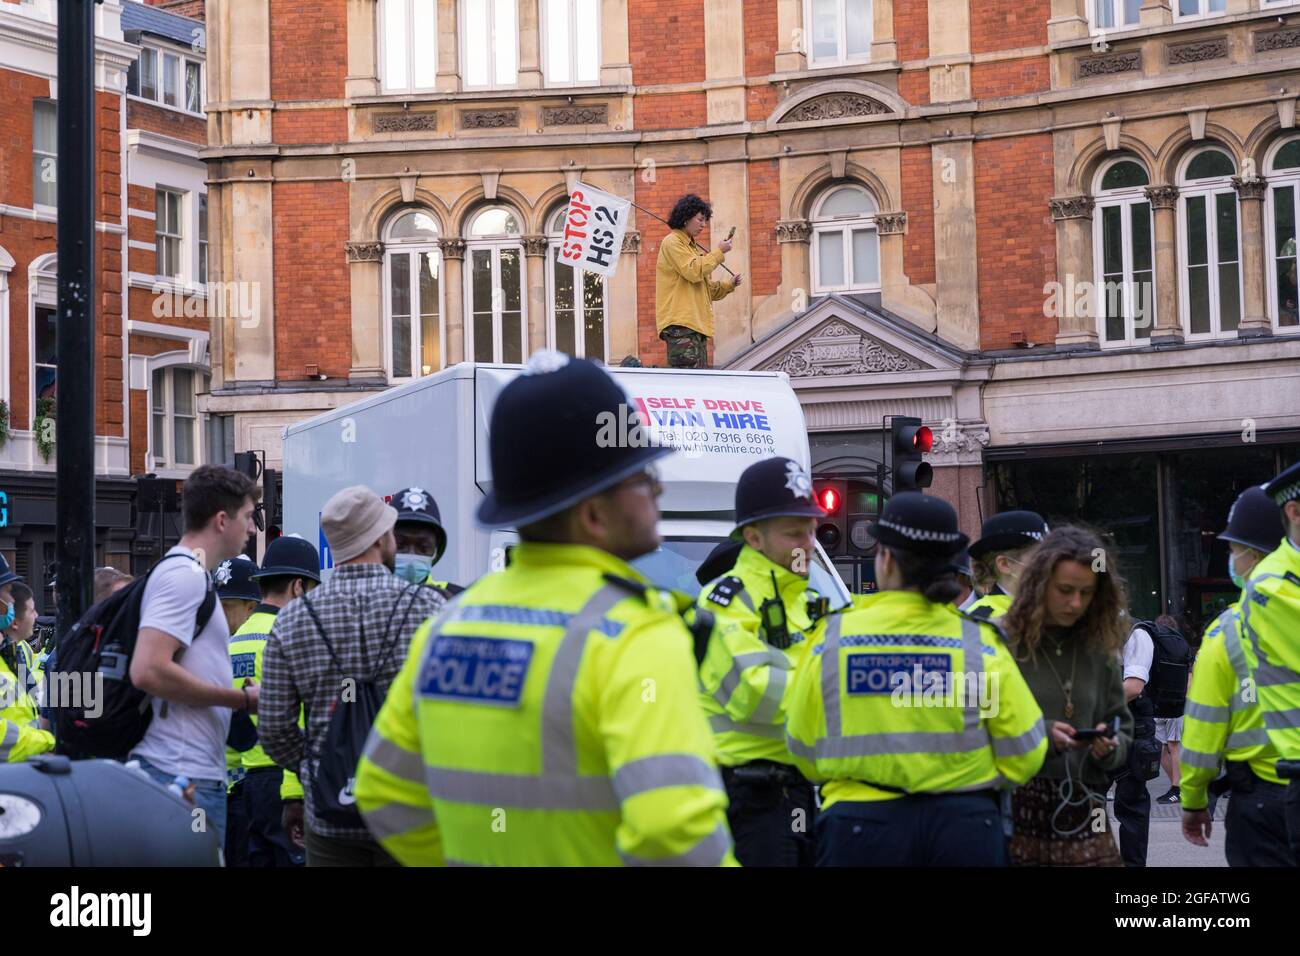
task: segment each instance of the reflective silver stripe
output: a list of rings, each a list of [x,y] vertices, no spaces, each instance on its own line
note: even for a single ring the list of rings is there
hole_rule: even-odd
[[[786,733],[785,739],[787,750],[793,755],[797,757],[811,762],[816,759],[816,751],[815,746],[807,745]]]
[[[391,802],[363,815],[364,821],[373,836],[380,840],[399,836],[420,828],[434,825],[434,815],[429,807],[414,807],[401,803]]]
[[[731,837],[725,825],[720,824],[716,830],[685,853],[675,856],[657,859],[647,859],[620,852],[620,856],[627,866],[659,867],[693,866],[700,867],[719,866],[732,846]]]
[[[992,737],[992,746],[995,755],[1001,757],[1020,756],[1032,752],[1045,737],[1044,724],[1040,721],[1034,724],[1029,730],[1013,738],[1006,738]]]
[[[1205,705],[1188,699],[1185,708],[1185,716],[1204,722],[1215,723],[1223,723],[1229,720],[1230,712],[1230,707]]]
[[[621,766],[613,776],[613,791],[620,803],[638,794],[658,789],[679,786],[700,786],[718,790],[723,790],[721,778],[716,768],[699,756],[692,754],[662,754],[631,761]]]
[[[629,595],[627,591],[607,583],[595,593],[570,621],[552,663],[545,692],[542,719],[542,776],[577,776],[577,757],[573,720],[573,698],[577,674],[589,632],[598,625],[607,611]],[[608,779],[603,779],[604,786],[609,787]]]
[[[1220,758],[1219,754],[1213,754],[1192,750],[1185,746],[1181,750],[1181,762],[1193,767],[1209,770],[1217,770],[1220,765]]]
[[[1285,667],[1268,663],[1261,663],[1256,670],[1256,680],[1258,686],[1276,686],[1300,682],[1300,674]]]
[[[781,670],[787,670],[793,667],[788,657],[778,649],[772,648],[764,651],[748,652],[736,655],[732,659],[732,666],[724,676],[717,689],[712,696],[723,707],[727,706],[740,683],[742,671],[758,666],[765,665]]]
[[[446,858],[443,863],[448,867],[479,867],[484,864],[480,864],[451,858]]]
[[[378,727],[373,727],[363,757],[385,771],[403,780],[418,784],[424,782],[425,768],[421,754],[408,751],[385,739],[379,732]]]
[[[767,686],[759,703],[751,717],[752,723],[771,724],[777,720],[787,683],[789,671],[775,668],[769,668],[769,674]]]
[[[757,613],[752,599],[742,585],[741,590],[735,595],[748,610],[752,613]]]
[[[1269,744],[1266,727],[1257,727],[1247,730],[1242,730],[1231,733],[1227,742],[1227,749],[1234,749],[1248,747],[1264,746]]]
[[[5,732],[3,741],[0,741],[0,762],[5,762],[9,761],[11,752],[18,742],[20,737],[20,730],[16,723],[9,721],[5,721]]]
[[[988,735],[981,728],[959,732],[915,732],[870,734],[827,738],[816,742],[816,759],[834,759],[863,756],[898,755],[925,753],[962,753],[989,747]]]
[[[828,738],[838,738],[841,734],[842,725],[840,706],[839,649],[841,629],[841,614],[832,615],[825,632],[821,666],[821,689],[826,721],[826,732]]]
[[[1249,679],[1249,670],[1239,632],[1235,615],[1227,614],[1223,620],[1224,645],[1232,668],[1239,682]]]
[[[964,729],[969,731],[979,728],[981,723],[978,688],[978,682],[983,670],[982,653],[982,643],[979,624],[971,619],[963,617],[961,621],[962,638],[964,649],[964,664],[965,674],[974,678],[977,682],[976,691],[972,700],[966,701],[964,708]]]
[[[435,799],[493,807],[509,807],[525,809],[573,810],[605,811],[618,809],[618,804],[610,780],[602,776],[552,775],[544,776],[452,770],[426,767],[425,781],[430,793]]]
[[[785,733],[780,726],[772,724],[766,725],[735,722],[728,716],[723,714],[709,716],[709,728],[716,734],[732,732],[769,739],[782,740]]]
[[[1295,730],[1300,729],[1300,707],[1291,709],[1272,712],[1264,711],[1263,715],[1266,728],[1273,731]]]

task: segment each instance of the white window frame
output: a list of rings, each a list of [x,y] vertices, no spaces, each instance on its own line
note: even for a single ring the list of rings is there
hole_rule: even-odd
[[[465,305],[465,356],[467,361],[477,361],[474,342],[475,306],[473,295],[473,251],[491,250],[491,262],[492,290],[501,289],[500,268],[500,252],[507,249],[518,250],[520,266],[520,334],[522,361],[527,362],[529,355],[528,322],[528,286],[527,267],[521,236],[480,237],[470,239],[467,234],[463,270],[463,301]],[[491,362],[504,363],[502,331],[504,296],[493,295],[492,314],[493,344]],[[523,217],[511,207],[498,204],[487,208],[500,208],[508,210],[522,227]],[[479,209],[467,221],[466,234],[472,232],[472,222],[488,209]]]
[[[1094,179],[1093,242],[1093,290],[1090,306],[1094,312],[1099,345],[1104,349],[1142,347],[1150,344],[1150,332],[1154,329],[1157,294],[1157,278],[1155,264],[1155,212],[1151,200],[1145,193],[1146,186],[1126,187],[1102,191],[1101,183],[1110,168],[1120,163],[1131,162],[1142,168],[1150,182],[1150,172],[1134,156],[1122,155],[1107,162],[1099,169]],[[1121,208],[1121,309],[1126,318],[1124,339],[1108,340],[1106,336],[1104,299],[1106,295],[1104,264],[1103,219],[1102,210],[1109,207]],[[1136,288],[1133,264],[1132,206],[1146,203],[1150,220],[1151,248],[1150,252],[1151,272],[1150,314],[1146,337],[1136,335],[1136,311],[1133,295]]]
[[[563,235],[552,230],[547,232],[546,270],[545,274],[547,313],[547,348],[564,351],[564,345],[558,342],[556,319],[556,290],[555,269],[563,240]],[[577,357],[588,357],[585,352],[586,344],[585,334],[579,334],[585,323],[585,309],[578,304],[585,287],[587,272],[573,265],[575,298],[574,309],[574,342],[575,350],[571,353]],[[610,286],[605,277],[597,275],[602,287],[602,311],[603,353],[596,358],[603,363],[608,363],[610,332]],[[562,207],[549,218],[564,214],[566,207]]]
[[[838,293],[862,294],[880,292],[882,284],[880,275],[883,265],[880,258],[879,233],[876,220],[880,205],[865,187],[857,183],[838,182],[825,188],[814,205],[814,213],[811,219],[811,285],[815,295]],[[863,192],[877,209],[877,213],[870,215],[820,219],[820,209],[830,195],[845,186],[850,186]],[[875,284],[858,284],[854,282],[852,236],[853,231],[867,227],[873,234],[876,245],[877,278]],[[820,270],[820,235],[834,232],[843,232],[842,244],[845,284],[833,286],[822,284]]]
[[[384,229],[384,251],[382,277],[383,289],[383,334],[384,368],[389,381],[393,383],[406,382],[423,376],[424,355],[421,331],[422,304],[419,299],[419,286],[417,269],[412,268],[409,278],[412,309],[410,339],[412,375],[408,377],[394,376],[392,363],[393,323],[391,284],[391,256],[401,254],[420,255],[431,252],[436,256],[439,266],[437,300],[436,304],[439,330],[439,352],[436,363],[427,374],[432,374],[447,367],[446,354],[446,327],[445,300],[446,270],[440,244],[442,229],[432,211],[422,207],[418,208],[407,207],[395,212]],[[420,212],[430,217],[438,228],[439,238],[428,240],[387,238],[392,228],[401,217],[412,211]]]
[[[146,399],[149,470],[161,477],[185,478],[196,468],[207,462],[207,439],[210,426],[210,415],[200,410],[198,396],[210,388],[211,369],[191,364],[188,350],[172,353],[164,353],[149,360],[147,384],[148,392]],[[196,463],[179,465],[175,461],[174,436],[174,373],[176,369],[191,371],[195,377],[194,443]],[[154,441],[154,377],[155,373],[163,373],[164,416],[163,443],[165,447],[160,455]]]
[[[188,195],[186,191],[159,184],[155,186],[155,213],[156,215],[158,198],[164,195],[175,196],[178,206],[177,215],[180,231],[179,235],[163,232],[163,222],[155,215],[155,274],[161,278],[166,278],[182,284],[188,284],[191,274],[189,267],[189,257],[185,239],[185,224],[188,204]],[[165,273],[162,269],[163,262],[161,238],[175,239],[177,248],[177,271],[173,274]]]
[[[1278,140],[1270,149],[1264,165],[1267,186],[1264,212],[1265,218],[1265,254],[1268,304],[1271,325],[1275,335],[1300,335],[1300,324],[1284,326],[1280,324],[1281,316],[1281,306],[1276,271],[1277,258],[1275,216],[1276,188],[1292,188],[1293,215],[1297,217],[1295,224],[1298,250],[1296,267],[1300,270],[1300,167],[1275,172],[1273,165],[1277,155],[1285,145],[1291,142],[1300,142],[1300,138],[1292,136]]]
[[[1121,23],[1108,27],[1101,26],[1098,14],[1098,4],[1104,0],[1087,0],[1088,23],[1090,35],[1107,35],[1135,29],[1141,27],[1140,13],[1137,21],[1130,23]],[[1107,0],[1105,1],[1113,4],[1122,17],[1125,0]],[[1172,0],[1175,4],[1178,0]]]
[[[382,94],[426,92],[435,90],[438,65],[436,40],[428,49],[418,48],[415,26],[415,12],[417,4],[431,5],[435,39],[438,29],[437,0],[380,0],[376,7],[376,32],[378,47],[378,69]],[[400,4],[406,22],[405,39],[405,52],[408,83],[402,85],[391,85],[388,81],[388,55],[386,23],[389,10]],[[418,56],[432,61],[433,82],[426,86],[415,84],[413,64]]]
[[[515,70],[513,82],[499,83],[496,78],[497,49],[496,32],[496,5],[501,0],[489,0],[489,19],[491,24],[487,39],[488,64],[487,68],[488,80],[487,84],[470,84],[467,74],[467,33],[466,0],[458,0],[459,67],[463,90],[501,90],[518,88],[520,64],[520,24],[518,0],[508,0],[514,4],[515,18]]]
[[[1182,14],[1178,11],[1181,5],[1180,0],[1170,0],[1171,11],[1174,22],[1185,22],[1223,17],[1228,15],[1227,2],[1224,2],[1225,9],[1220,11],[1212,11],[1208,9],[1210,0],[1196,0],[1197,6],[1197,12],[1193,14]]]
[[[168,44],[145,42],[141,44],[141,53],[136,62],[136,84],[138,92],[131,92],[128,82],[128,98],[178,112],[188,116],[206,117],[206,64],[204,59],[193,55],[193,50]],[[166,55],[178,57],[177,80],[177,106],[170,105],[165,102],[165,86],[164,67]],[[189,63],[197,64],[199,69],[199,111],[192,111],[187,107],[186,78]],[[155,68],[155,97],[145,96],[142,79],[144,51],[151,51],[154,58]]]
[[[51,159],[55,161],[57,171],[58,148],[57,139],[57,100],[42,98],[37,98],[32,100],[33,106],[33,120],[32,124],[33,138],[32,146],[33,158]],[[55,112],[55,121],[56,137],[55,151],[51,153],[37,148],[35,140],[35,127],[37,107],[42,105],[51,107]],[[37,201],[37,182],[34,174],[32,200],[34,210],[51,213],[57,211],[57,179],[53,184],[55,188],[55,203],[42,203]],[[34,173],[37,165],[34,161],[33,166]]]
[[[541,0],[539,7],[541,18],[540,30],[544,86],[550,88],[564,88],[599,85],[603,58],[602,31],[602,0],[595,0],[595,37],[597,46],[596,59],[596,76],[589,80],[577,79],[578,67],[577,51],[579,39],[577,7],[578,0]],[[572,79],[565,81],[552,80],[549,50],[549,19],[546,8],[553,2],[564,3],[567,8],[567,22],[569,37],[569,68]]]
[[[36,411],[35,311],[39,308],[47,308],[57,313],[57,253],[49,253],[34,260],[28,267],[28,305],[27,310],[28,346],[27,359],[29,371],[28,398],[28,415],[29,427],[34,434]]]
[[[195,281],[202,286],[206,286],[210,277],[210,265],[208,261],[209,244],[210,212],[207,192],[198,194],[196,201],[196,221],[197,255],[195,266]]]
[[[1193,151],[1180,162],[1177,181],[1179,193],[1176,225],[1178,245],[1179,307],[1181,324],[1187,341],[1203,341],[1238,338],[1238,329],[1225,330],[1220,328],[1217,217],[1217,204],[1214,197],[1223,193],[1231,196],[1236,220],[1238,293],[1238,328],[1244,317],[1244,270],[1242,260],[1241,218],[1238,198],[1229,177],[1190,181],[1185,178],[1187,169],[1194,158],[1208,151],[1218,152],[1230,158],[1236,175],[1236,161],[1224,148],[1211,147]],[[1187,204],[1190,197],[1204,197],[1206,209],[1207,274],[1209,285],[1211,331],[1205,333],[1191,332],[1189,262],[1187,233],[1188,217]]]
[[[874,30],[875,0],[871,0],[868,21],[871,25],[867,41],[868,53],[851,56],[847,55],[847,36],[848,28],[847,5],[848,0],[835,0],[838,6],[837,55],[833,58],[815,60],[813,54],[813,21],[812,10],[813,0],[803,0],[803,40],[807,65],[810,70],[831,68],[850,65],[862,64],[871,62],[870,48],[875,39]]]

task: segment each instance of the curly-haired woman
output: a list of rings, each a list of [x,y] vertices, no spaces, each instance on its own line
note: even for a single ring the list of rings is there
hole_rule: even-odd
[[[1132,733],[1132,719],[1125,702],[1119,653],[1126,636],[1120,613],[1126,605],[1125,587],[1103,542],[1091,531],[1065,526],[1049,533],[1030,556],[1019,580],[1016,596],[1002,623],[1007,632],[1011,650],[1044,715],[1051,741],[1048,756],[1037,776],[1012,795],[1014,833],[1009,851],[1014,865],[1122,866],[1105,807],[1111,772],[1124,765]]]
[[[707,369],[707,341],[714,333],[712,303],[730,294],[741,284],[742,278],[737,274],[724,281],[710,280],[709,275],[719,267],[732,247],[731,239],[720,240],[715,251],[706,253],[695,241],[712,217],[712,206],[697,195],[689,194],[677,200],[667,221],[672,231],[661,241],[656,270],[656,324],[660,338],[667,343],[669,367]]]

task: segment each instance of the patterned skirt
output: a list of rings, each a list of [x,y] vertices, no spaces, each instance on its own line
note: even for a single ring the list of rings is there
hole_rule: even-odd
[[[1039,777],[1013,792],[1012,800],[1013,834],[1009,848],[1012,866],[1123,866],[1107,815],[1104,795],[1101,801],[1068,806],[1058,812],[1062,802],[1060,781]]]

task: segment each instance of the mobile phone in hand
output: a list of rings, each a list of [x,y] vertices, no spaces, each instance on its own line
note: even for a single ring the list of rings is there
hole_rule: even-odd
[[[726,240],[729,241],[734,237],[737,227],[733,225],[730,230],[726,237]]]

